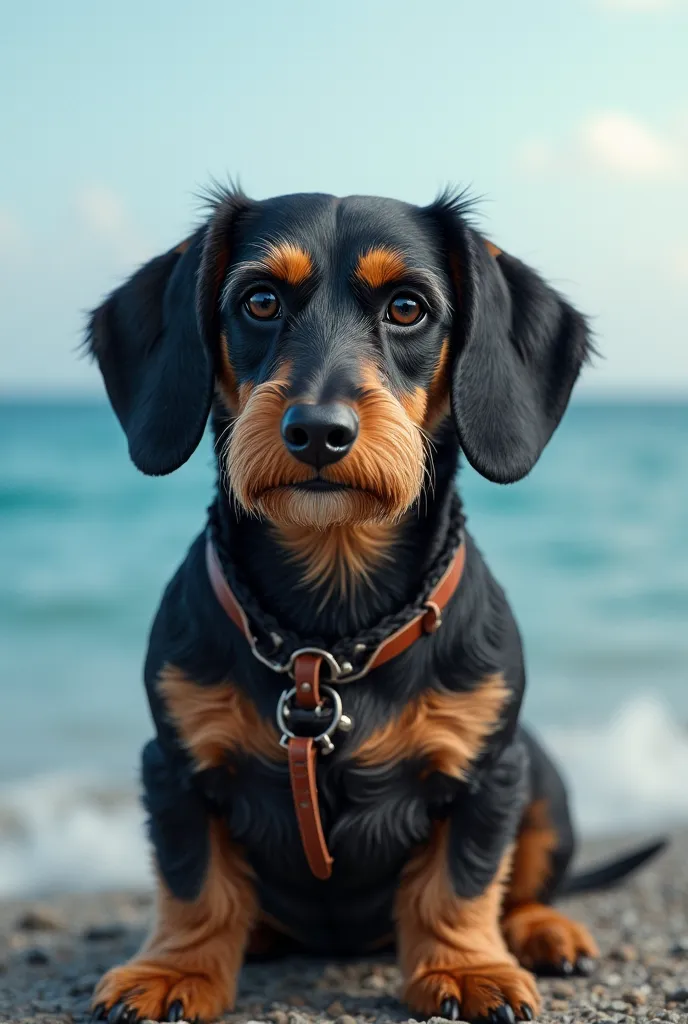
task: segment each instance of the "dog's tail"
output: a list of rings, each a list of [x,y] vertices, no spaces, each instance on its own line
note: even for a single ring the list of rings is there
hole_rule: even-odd
[[[610,860],[565,879],[557,891],[557,897],[569,896],[592,892],[613,887],[628,875],[661,852],[667,847],[668,841],[665,837],[645,845],[623,856]]]

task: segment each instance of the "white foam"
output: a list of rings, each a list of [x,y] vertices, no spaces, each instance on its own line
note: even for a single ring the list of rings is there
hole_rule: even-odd
[[[0,897],[39,895],[43,892],[149,887],[152,879],[142,811],[134,789],[65,775],[37,777],[0,788]],[[650,697],[637,696],[624,705],[612,719],[593,727],[557,727],[544,730],[543,740],[562,766],[570,790],[576,825],[586,835],[647,831],[688,823],[688,730],[672,716],[667,707]]]
[[[560,763],[570,789],[575,820],[581,831],[589,835],[681,825],[688,823],[688,726],[674,717],[667,706],[651,696],[637,695],[627,702],[612,718],[594,727],[576,728],[556,727],[544,731],[544,742]]]
[[[124,887],[140,889],[151,885],[150,859],[145,838],[144,817],[135,792],[85,781],[68,775],[32,778],[0,789],[0,896],[30,896],[55,890],[74,891]]]

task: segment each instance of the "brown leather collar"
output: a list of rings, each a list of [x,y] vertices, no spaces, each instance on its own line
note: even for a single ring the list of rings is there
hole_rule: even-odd
[[[317,795],[316,766],[317,753],[328,754],[334,750],[332,737],[336,731],[348,731],[353,724],[342,712],[341,698],[331,684],[341,684],[361,678],[376,668],[401,654],[424,635],[436,632],[442,626],[442,612],[459,585],[465,564],[465,544],[462,540],[444,573],[424,602],[422,610],[378,645],[360,670],[353,674],[350,665],[341,664],[326,650],[314,647],[297,648],[285,664],[272,662],[259,651],[248,618],[227,582],[212,537],[208,534],[206,544],[206,562],[209,579],[217,599],[231,620],[247,640],[255,657],[276,672],[288,672],[295,684],[282,692],[277,708],[277,722],[282,733],[281,744],[287,748],[291,782],[296,814],[306,858],[313,874],[323,880],[330,877],[333,862],[328,850],[322,827]],[[291,710],[313,712],[315,725],[326,707],[330,717],[322,719],[323,729],[312,736],[297,736],[290,727]],[[329,668],[328,684],[321,683],[320,674],[323,663]]]

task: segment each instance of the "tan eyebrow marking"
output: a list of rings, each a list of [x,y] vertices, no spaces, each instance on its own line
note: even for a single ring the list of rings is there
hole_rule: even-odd
[[[286,282],[291,285],[296,286],[304,283],[313,274],[313,264],[310,254],[298,245],[290,242],[282,242],[278,243],[270,243],[263,258],[259,261],[271,275]]]
[[[409,271],[402,254],[398,251],[385,246],[371,248],[359,256],[355,273],[357,278],[373,288],[378,288],[386,284],[401,278]]]
[[[488,251],[489,255],[495,258],[502,254],[502,250],[500,249],[489,240],[485,240],[485,244]]]

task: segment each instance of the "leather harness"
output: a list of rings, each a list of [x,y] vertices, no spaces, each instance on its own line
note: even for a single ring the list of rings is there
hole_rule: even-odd
[[[348,732],[354,723],[342,712],[342,699],[334,687],[320,681],[323,663],[329,669],[329,683],[343,683],[362,678],[374,669],[398,656],[423,636],[437,631],[442,624],[442,612],[458,587],[464,568],[466,554],[465,541],[461,540],[446,570],[423,603],[422,610],[381,642],[359,671],[353,672],[350,662],[339,663],[329,651],[314,647],[306,647],[295,650],[285,665],[272,662],[259,651],[247,615],[227,582],[215,545],[209,532],[206,542],[206,564],[210,582],[220,605],[248,642],[255,657],[276,672],[288,672],[295,685],[284,690],[279,699],[276,716],[281,735],[280,743],[287,749],[291,787],[300,834],[307,861],[313,875],[322,880],[330,878],[333,862],[323,832],[317,791],[316,766],[318,751],[324,755],[334,751],[333,734],[337,731]],[[327,726],[314,736],[297,735],[294,731],[298,717],[305,714]]]

